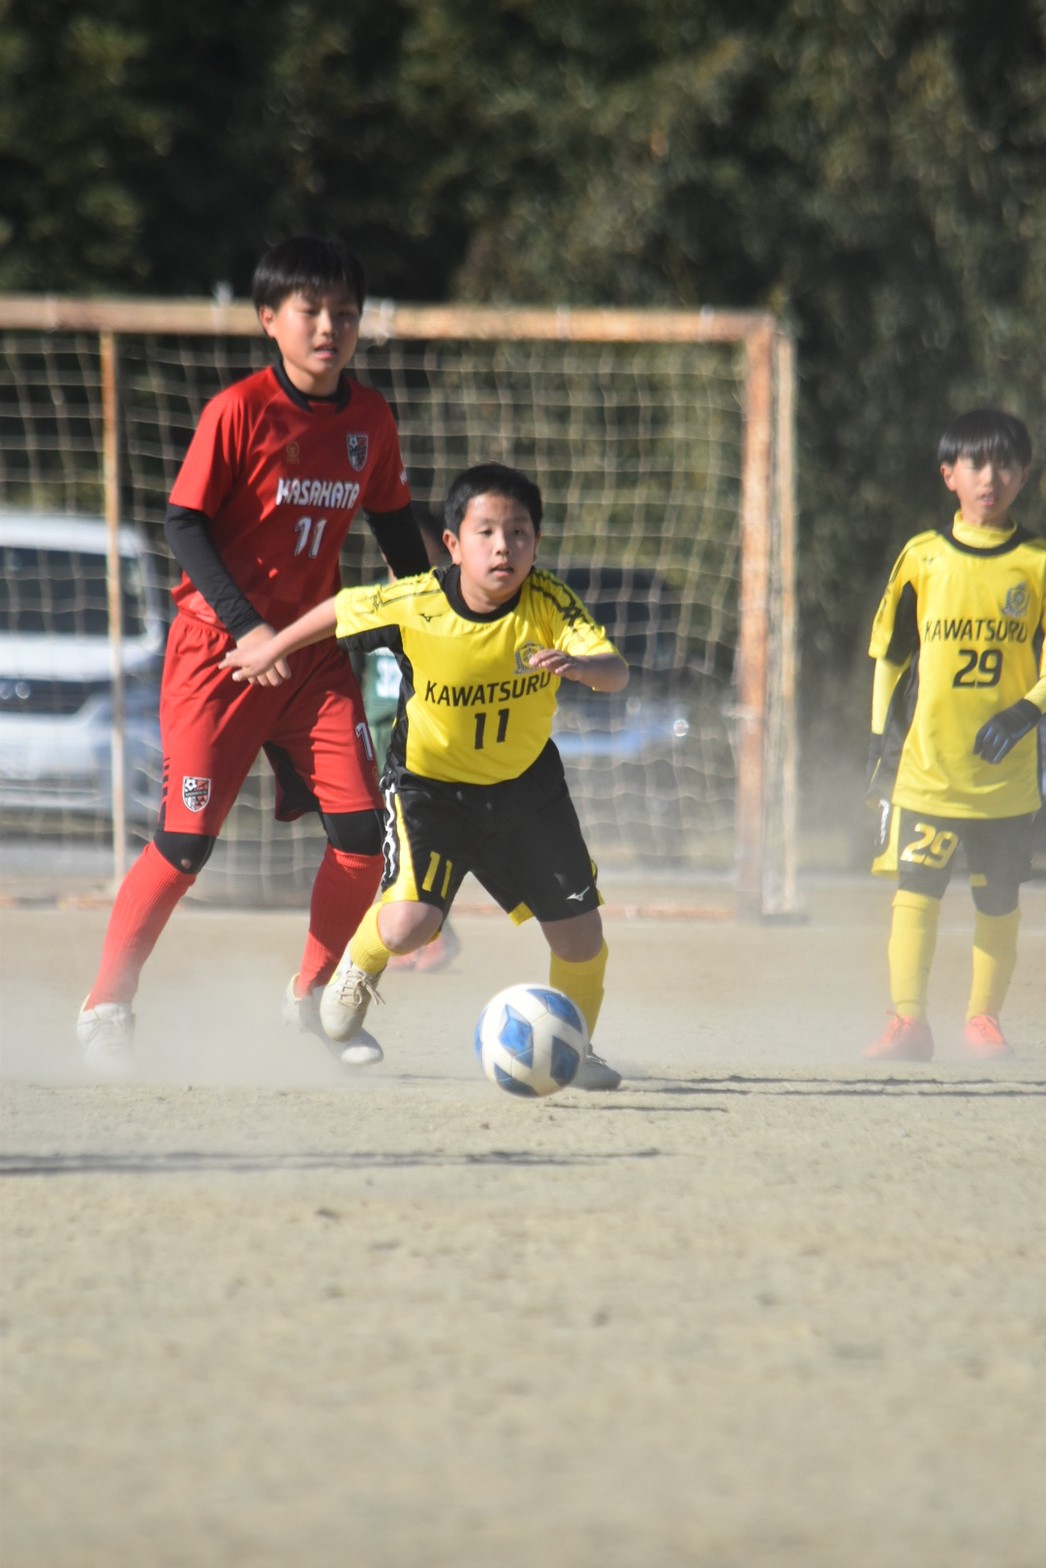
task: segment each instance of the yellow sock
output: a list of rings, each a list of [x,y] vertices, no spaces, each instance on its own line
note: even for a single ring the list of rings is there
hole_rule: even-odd
[[[929,976],[936,945],[940,906],[939,900],[927,896],[900,890],[894,897],[888,956],[892,1002],[899,1016],[925,1020]]]
[[[972,984],[966,1019],[983,1014],[998,1017],[1005,1000],[1016,962],[1020,910],[1016,909],[1004,916],[988,916],[976,910],[974,931]]]
[[[372,905],[363,917],[349,944],[349,956],[355,966],[370,976],[377,976],[383,972],[391,956],[391,952],[380,939],[377,916],[380,905]]]
[[[586,1020],[590,1040],[594,1034],[604,994],[604,979],[608,956],[608,949],[605,940],[598,954],[593,959],[578,963],[569,962],[550,953],[549,983],[552,987],[565,993],[576,1005]]]

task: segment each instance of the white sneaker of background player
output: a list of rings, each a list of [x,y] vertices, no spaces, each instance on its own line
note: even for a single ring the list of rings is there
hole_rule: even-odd
[[[324,987],[320,985],[312,988],[299,998],[296,993],[298,975],[294,975],[289,983],[284,998],[282,1011],[284,1023],[300,1032],[313,1034],[325,1043],[330,1050],[349,1065],[370,1065],[382,1061],[384,1053],[380,1045],[369,1032],[362,1030],[355,1036],[351,1045],[342,1050],[340,1042],[332,1040],[324,1028],[320,1014],[320,1000]]]
[[[109,1077],[127,1077],[134,1069],[133,1041],[135,1021],[130,1004],[116,1002],[98,1004],[91,1010],[81,1009],[76,1026],[77,1037],[83,1052],[85,1064],[94,1072]]]

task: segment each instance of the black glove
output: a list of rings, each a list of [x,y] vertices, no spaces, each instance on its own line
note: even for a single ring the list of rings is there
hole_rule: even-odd
[[[996,764],[1003,760],[1018,742],[1038,725],[1042,716],[1037,706],[1028,699],[1023,699],[998,713],[981,727],[976,736],[972,752],[991,764]]]

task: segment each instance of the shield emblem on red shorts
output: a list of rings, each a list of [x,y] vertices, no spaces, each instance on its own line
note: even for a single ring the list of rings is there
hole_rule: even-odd
[[[211,780],[205,777],[183,776],[182,795],[183,802],[187,809],[195,813],[203,810],[210,800],[211,792]]]

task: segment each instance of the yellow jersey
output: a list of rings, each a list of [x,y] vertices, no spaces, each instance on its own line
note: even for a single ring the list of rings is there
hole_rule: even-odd
[[[385,584],[343,589],[335,598],[337,639],[350,650],[392,649],[402,670],[402,684],[387,764],[436,781],[488,785],[518,777],[535,762],[549,741],[560,677],[528,665],[532,653],[551,647],[577,656],[618,652],[571,589],[552,574],[534,567],[514,599],[488,613],[469,610],[460,593],[460,572],[456,566],[440,566],[423,575]]]
[[[999,818],[1033,813],[1041,807],[1036,731],[1027,736],[999,764],[989,764],[972,752],[979,728],[997,712],[1028,696],[1046,674],[1046,541],[1013,526],[1001,530],[973,529],[957,515],[950,530],[927,531],[910,540],[896,562],[875,617],[869,651],[873,658],[908,667],[894,694],[884,733],[884,764],[896,759],[896,778],[889,796],[895,806],[955,818]]]

